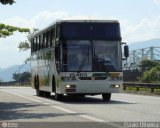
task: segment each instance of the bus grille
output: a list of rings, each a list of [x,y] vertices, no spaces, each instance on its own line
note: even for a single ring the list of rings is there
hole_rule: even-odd
[[[106,80],[108,78],[106,77],[79,77],[80,80]]]

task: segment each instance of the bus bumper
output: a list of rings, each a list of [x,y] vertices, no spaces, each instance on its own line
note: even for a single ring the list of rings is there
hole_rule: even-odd
[[[94,94],[111,93],[121,93],[123,90],[123,82],[121,81],[112,82],[108,81],[93,81],[95,82],[88,81],[90,82],[86,81],[82,81],[84,82],[62,82],[61,85],[61,89],[59,89],[63,91],[59,93],[66,94]]]

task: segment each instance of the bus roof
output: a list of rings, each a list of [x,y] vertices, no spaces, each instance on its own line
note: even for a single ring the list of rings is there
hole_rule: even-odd
[[[50,24],[50,25],[39,31],[35,34],[34,34],[32,38],[33,38],[41,33],[46,31],[52,27],[53,27],[57,24],[66,23],[118,23],[119,25],[119,21],[117,20],[92,20],[94,19],[90,20],[86,19],[88,20],[83,19],[85,20],[58,20]]]

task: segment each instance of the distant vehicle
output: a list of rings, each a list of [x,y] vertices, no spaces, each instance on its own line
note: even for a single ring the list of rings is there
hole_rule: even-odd
[[[109,101],[111,97],[111,93],[117,93],[122,91],[123,76],[122,69],[122,50],[121,48],[124,43],[121,42],[120,25],[118,21],[112,20],[61,20],[53,24],[34,35],[32,39],[31,48],[31,65],[32,85],[36,90],[38,96],[49,96],[51,92],[55,92],[55,100],[62,100],[64,94],[76,96],[95,95],[102,94],[103,100]],[[127,59],[128,55],[128,47],[126,44],[124,47],[124,55]]]

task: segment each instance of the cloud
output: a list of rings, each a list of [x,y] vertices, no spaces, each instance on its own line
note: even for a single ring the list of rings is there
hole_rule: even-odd
[[[136,24],[132,24],[128,21],[122,21],[122,35],[124,40],[128,42],[132,42],[141,41],[147,40],[155,38],[160,38],[160,16],[156,16],[158,17],[143,18],[145,19],[140,20],[140,22]]]
[[[127,19],[120,19],[121,26],[122,30],[122,36],[123,40],[129,42],[133,42],[151,39],[152,38],[158,38],[160,34],[160,16],[152,16],[154,17],[145,18],[140,20],[137,24],[133,24],[132,22]],[[25,19],[21,17],[14,17],[4,21],[5,23],[21,27],[37,28],[41,29],[45,27],[59,19],[59,20],[62,19],[116,19],[113,17],[99,16],[95,15],[91,16],[81,15],[70,15],[66,12],[62,11],[57,11],[53,12],[49,11],[43,11],[34,16],[30,19]],[[23,41],[25,37],[23,35],[23,39]],[[22,40],[22,37],[20,37],[21,38]]]
[[[130,43],[138,41],[142,41],[154,38],[160,38],[160,16],[153,16],[151,17],[142,19],[138,22],[136,24],[131,21],[128,19],[117,19],[120,21],[121,25],[121,30],[123,41]],[[7,24],[16,26],[21,27],[37,28],[41,29],[56,21],[58,19],[116,19],[115,17],[111,17],[92,15],[93,16],[79,15],[70,15],[66,12],[62,11],[50,12],[52,11],[43,11],[34,16],[30,19],[24,19],[26,18],[16,16],[2,22]],[[16,63],[22,64],[27,57],[28,57],[30,53],[28,52],[24,54],[18,52],[19,50],[17,47],[20,42],[26,40],[26,34],[24,34],[16,32],[14,35],[5,39],[0,39],[0,51],[6,55],[4,56],[7,56],[11,58],[9,63],[3,59],[5,59],[5,57],[0,56],[0,60],[4,60],[4,61],[1,62],[1,66],[6,67],[13,64],[18,64]],[[15,58],[16,55],[16,60]]]
[[[160,4],[160,0],[153,0],[155,3]]]

